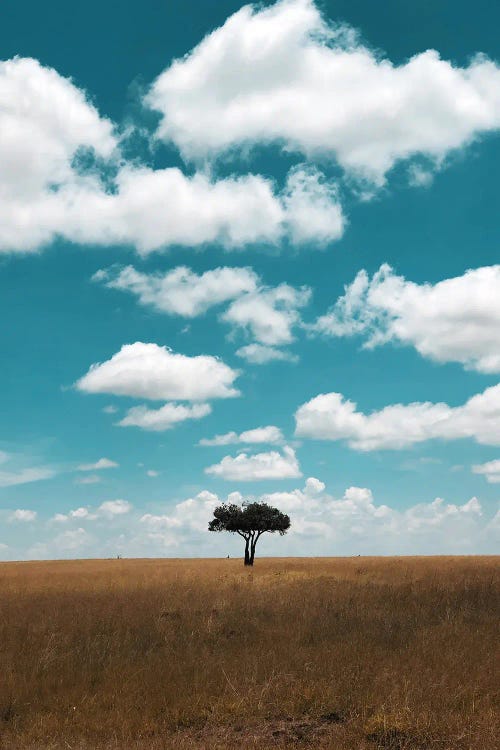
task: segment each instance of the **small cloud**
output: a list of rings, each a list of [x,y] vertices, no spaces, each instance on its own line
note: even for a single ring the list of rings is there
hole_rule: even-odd
[[[275,451],[250,455],[243,452],[234,457],[226,456],[218,463],[206,468],[205,473],[214,475],[230,481],[247,481],[274,480],[296,478],[302,476],[295,452],[291,447],[285,446],[282,453]]]
[[[103,413],[110,414],[115,414],[118,410],[117,406],[109,405],[107,406],[106,406],[102,409]]]
[[[95,520],[97,517],[97,515],[93,513],[86,507],[81,507],[74,510],[70,511],[69,515],[71,519],[76,519]]]
[[[81,507],[71,510],[67,514],[57,513],[52,517],[51,521],[57,523],[64,523],[75,520],[82,521],[95,521],[104,518],[109,520],[116,516],[128,514],[132,509],[132,504],[127,501],[120,499],[103,502],[96,510],[88,507]]]
[[[294,341],[294,329],[301,324],[300,310],[309,304],[312,294],[311,289],[305,286],[298,288],[283,283],[275,287],[262,287],[235,300],[222,315],[220,319],[230,324],[235,330],[239,329],[250,334],[256,343],[268,347],[288,345]]]
[[[123,515],[128,513],[132,510],[132,506],[129,502],[122,499],[115,499],[117,500],[106,501],[101,504],[98,509],[99,514],[104,515],[109,517],[113,517],[119,515]]]
[[[7,487],[49,479],[55,476],[57,472],[53,468],[45,466],[39,467],[27,468],[16,471],[0,471],[0,487]]]
[[[75,484],[84,485],[88,485],[100,483],[103,480],[97,475],[90,475],[88,476],[80,477],[75,480]]]
[[[76,550],[86,545],[90,542],[91,538],[87,532],[82,528],[77,528],[79,529],[67,531],[59,535],[54,541],[54,545],[58,550],[67,551]]]
[[[159,409],[148,409],[146,405],[141,405],[130,408],[124,418],[117,425],[123,427],[134,426],[144,430],[160,432],[168,430],[187,420],[196,420],[204,417],[211,413],[211,407],[209,403],[190,404],[186,405],[171,403],[167,403]]]
[[[239,434],[233,431],[224,434],[218,435],[211,439],[204,438],[199,441],[199,446],[222,446],[232,444],[277,444],[283,442],[283,435],[280,429],[272,425],[255,428],[243,432]]]
[[[16,509],[10,516],[9,520],[13,521],[24,522],[31,522],[36,520],[37,516],[37,512],[32,510],[20,509]]]
[[[496,484],[500,483],[500,459],[496,459],[482,464],[472,465],[472,471],[473,473],[482,475],[486,478],[487,482],[492,484]]]
[[[159,476],[160,474],[160,472],[153,470],[147,470],[146,473],[148,477],[154,478]]]
[[[214,398],[232,398],[240,395],[239,391],[234,387],[234,383],[240,372],[231,368],[218,358],[207,355],[189,356],[177,353],[165,346],[138,341],[124,346],[107,361],[93,364],[85,375],[77,381],[76,388],[86,393],[105,394],[143,398],[155,401],[193,401],[197,402]]]
[[[297,362],[299,358],[288,351],[271,346],[254,343],[241,347],[236,351],[236,355],[241,358],[252,364],[259,365],[266,364],[272,361],[282,361]]]
[[[77,467],[79,471],[95,471],[108,469],[113,468],[118,468],[119,464],[107,458],[100,458],[97,462],[89,464],[82,464]]]
[[[408,170],[408,181],[411,187],[428,187],[433,183],[434,175],[430,169],[425,169],[422,165],[412,164]]]
[[[439,465],[443,463],[441,459],[432,457],[421,457],[414,459],[409,459],[405,461],[400,464],[400,469],[404,471],[420,471],[426,466]]]
[[[83,521],[81,520],[90,521],[94,521],[99,517],[96,513],[91,511],[88,507],[80,507],[74,510],[70,510],[68,514],[57,513],[52,517],[51,522],[56,523],[65,523],[74,520]]]

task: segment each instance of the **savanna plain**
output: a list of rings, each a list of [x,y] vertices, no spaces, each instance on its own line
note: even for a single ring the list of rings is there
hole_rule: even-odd
[[[7,563],[0,565],[0,748],[8,750],[164,750],[302,747],[338,750],[492,750],[498,746],[498,687],[499,557],[475,557],[258,559],[253,569],[244,569],[241,560],[107,560]]]

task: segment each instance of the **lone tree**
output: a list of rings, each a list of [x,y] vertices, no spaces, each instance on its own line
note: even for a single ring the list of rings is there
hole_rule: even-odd
[[[215,532],[226,531],[239,534],[245,541],[245,551],[244,564],[252,566],[254,562],[256,544],[259,538],[266,532],[273,533],[277,532],[283,536],[290,527],[290,517],[265,503],[252,502],[241,506],[234,504],[223,504],[215,508],[213,513],[214,517],[209,523],[208,530]]]

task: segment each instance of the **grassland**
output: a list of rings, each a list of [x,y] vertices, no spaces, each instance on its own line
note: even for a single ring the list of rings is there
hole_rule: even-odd
[[[495,658],[498,665],[499,558],[447,558],[259,559],[249,572],[236,560],[115,560],[1,564],[0,569],[0,748],[8,750],[160,750],[303,747],[372,750],[491,750],[498,747]]]

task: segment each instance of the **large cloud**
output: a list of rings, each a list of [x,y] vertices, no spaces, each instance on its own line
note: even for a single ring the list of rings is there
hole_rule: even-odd
[[[316,221],[319,177],[315,181],[303,170],[304,179],[298,180],[296,171],[290,176],[282,193],[276,193],[272,182],[259,175],[231,176],[217,180],[200,171],[189,177],[177,168],[155,170],[145,167],[123,166],[116,176],[114,193],[105,193],[101,190],[80,190],[69,205],[65,205],[65,217],[61,232],[72,240],[82,243],[133,245],[143,254],[172,245],[197,246],[217,242],[230,250],[254,243],[278,243],[287,237],[299,238],[304,242],[321,242],[338,239],[343,233],[342,213],[334,189],[323,185],[323,210],[339,217],[325,235],[324,221]],[[301,213],[294,213],[298,201],[304,207]]]
[[[54,538],[42,538],[34,545],[26,539],[26,524],[17,524],[20,530],[16,538],[16,524],[9,525],[9,548],[0,544],[0,556],[13,558],[74,556],[76,550],[81,554],[104,557],[119,553],[131,556],[159,555],[170,549],[180,556],[198,556],[242,555],[241,540],[237,536],[209,534],[207,527],[215,507],[224,502],[241,504],[246,501],[266,502],[290,514],[292,522],[291,530],[284,539],[274,539],[266,535],[260,544],[260,554],[302,555],[307,554],[334,555],[494,553],[498,547],[500,515],[483,506],[477,498],[448,501],[440,497],[412,505],[401,503],[384,504],[376,501],[369,488],[352,486],[336,497],[327,491],[323,482],[310,476],[304,486],[288,491],[268,492],[261,495],[244,494],[233,490],[227,497],[205,490],[191,497],[145,512],[122,500],[108,501],[95,508],[83,507],[53,516],[49,525],[41,518],[29,518],[31,531],[59,529]],[[12,512],[6,511],[6,519],[11,518]]]
[[[451,407],[444,403],[433,403],[429,402],[391,405],[367,415],[357,410],[357,404],[345,399],[342,394],[333,392],[319,395],[299,407],[296,413],[296,432],[297,436],[327,440],[346,440],[353,449],[364,451],[383,449],[401,449],[431,439],[453,440],[463,438],[473,438],[479,443],[487,445],[500,445],[500,384],[472,397],[463,406]]]
[[[325,486],[315,478],[309,478],[304,489],[285,493],[272,493],[262,496],[263,500],[292,514],[293,521],[292,532],[302,538],[314,540],[321,546],[321,539],[335,543],[335,549],[352,554],[357,551],[365,553],[403,553],[433,551],[463,551],[473,546],[488,527],[482,520],[482,508],[477,498],[473,498],[461,505],[445,502],[441,497],[427,503],[420,503],[404,510],[376,504],[369,488],[349,487],[341,498],[336,498],[325,492]]]
[[[216,242],[230,248],[258,242],[277,243],[287,237],[299,242],[326,242],[341,237],[344,222],[335,186],[325,181],[319,173],[304,167],[292,170],[283,191],[276,191],[272,181],[259,175],[238,175],[217,179],[199,171],[189,176],[177,168],[154,169],[124,160],[112,123],[101,116],[82,91],[69,80],[32,59],[17,58],[0,63],[0,214],[0,251],[33,251],[59,237],[78,243],[134,245],[142,254],[174,244],[193,246]]]
[[[364,346],[370,348],[391,341],[412,345],[423,355],[439,362],[458,362],[469,368],[486,373],[500,373],[500,265],[469,270],[464,275],[444,280],[435,284],[417,284],[395,274],[389,265],[383,265],[371,278],[362,270],[327,314],[319,318],[312,328],[317,332],[333,336],[365,335],[366,339]]]
[[[76,386],[79,390],[89,393],[102,393],[143,398],[154,400],[175,400],[198,401],[215,398],[225,398],[237,396],[239,392],[232,386],[239,373],[214,356],[203,355],[191,357],[173,352],[169,349],[152,343],[137,342],[123,347],[110,360],[92,365],[88,373],[77,381]]]
[[[0,129],[2,136],[0,143],[0,250],[30,250],[50,241],[66,221],[64,213],[78,193],[95,189],[96,181],[92,175],[82,178],[73,162],[80,151],[86,150],[103,159],[110,159],[116,146],[112,124],[101,117],[79,89],[52,69],[42,67],[37,60],[16,58],[0,63]]]
[[[500,70],[494,63],[479,55],[465,68],[440,59],[438,52],[429,49],[399,66],[361,45],[351,29],[326,24],[312,0],[283,0],[269,7],[246,5],[205,38],[188,56],[176,61],[157,78],[146,97],[146,104],[162,114],[158,136],[177,145],[187,157],[200,158],[256,143],[276,143],[303,154],[333,157],[347,170],[381,183],[386,172],[399,160],[421,154],[439,162],[453,149],[463,146],[479,134],[500,128]]]
[[[307,170],[292,172],[282,194],[276,193],[272,182],[258,175],[231,176],[218,180],[200,172],[188,176],[177,168],[153,169],[144,166],[128,164],[121,158],[111,122],[102,118],[80,89],[51,69],[42,67],[35,59],[15,59],[0,63],[0,129],[2,133],[0,148],[0,251],[33,251],[60,236],[78,243],[134,245],[142,254],[174,244],[194,246],[216,241],[229,248],[257,242],[276,243],[288,235],[302,241],[326,241],[340,237],[343,230],[343,220],[335,189]]]
[[[204,472],[231,481],[250,481],[273,480],[296,478],[302,476],[299,464],[294,451],[291,447],[285,446],[282,453],[276,451],[254,454],[241,453],[235,457],[226,456],[218,463],[206,468]]]
[[[448,502],[440,498],[401,509],[376,502],[370,489],[355,486],[347,488],[342,496],[336,497],[326,492],[324,483],[310,476],[303,487],[286,492],[267,493],[257,496],[231,492],[227,498],[205,491],[176,504],[173,508],[157,514],[144,514],[141,518],[142,534],[135,539],[139,545],[142,536],[158,549],[175,547],[181,552],[202,549],[205,554],[220,554],[221,539],[207,533],[207,526],[215,507],[223,502],[264,501],[291,515],[292,523],[291,529],[285,539],[276,541],[271,538],[263,540],[261,550],[268,554],[310,554],[312,549],[315,554],[401,554],[481,552],[486,548],[493,551],[498,540],[498,525],[484,514],[480,503],[476,497],[462,503]],[[241,554],[239,539],[225,539],[224,546],[236,554]]]

